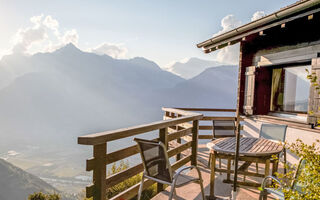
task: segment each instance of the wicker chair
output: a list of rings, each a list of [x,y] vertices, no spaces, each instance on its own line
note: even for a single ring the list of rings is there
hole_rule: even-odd
[[[159,142],[141,139],[136,138],[133,140],[137,142],[143,164],[144,170],[139,190],[138,196],[138,200],[141,200],[141,195],[143,188],[144,179],[146,178],[154,181],[160,183],[164,184],[171,185],[171,189],[169,197],[169,200],[173,199],[173,195],[175,192],[175,188],[183,186],[191,182],[195,182],[200,184],[202,198],[205,199],[204,196],[203,183],[200,171],[197,166],[189,166],[183,167],[179,169],[175,172],[172,171],[170,163],[168,157],[167,150],[163,143]],[[191,177],[183,174],[182,171],[193,169],[194,167],[198,173],[198,178]]]

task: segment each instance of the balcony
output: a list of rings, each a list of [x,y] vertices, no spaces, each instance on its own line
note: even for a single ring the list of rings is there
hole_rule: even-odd
[[[78,138],[78,143],[84,145],[93,145],[93,158],[86,160],[86,171],[93,171],[93,182],[91,186],[86,187],[86,198],[93,197],[94,200],[104,200],[108,189],[142,172],[143,168],[142,162],[133,164],[131,162],[129,168],[115,174],[108,176],[106,174],[106,166],[121,160],[126,160],[133,157],[137,158],[138,150],[137,145],[128,146],[112,152],[107,152],[107,147],[110,142],[120,140],[126,138],[132,140],[133,137],[145,137],[163,142],[168,148],[168,154],[172,163],[172,169],[175,170],[182,166],[191,164],[200,166],[204,183],[206,195],[209,195],[210,177],[210,170],[208,166],[209,152],[205,144],[213,138],[212,131],[212,121],[227,120],[236,120],[234,109],[215,109],[193,108],[163,108],[164,113],[163,120],[138,126],[82,136]],[[177,194],[180,199],[201,199],[199,186],[196,184],[191,184],[177,189]],[[216,173],[215,194],[216,196],[230,197],[232,188],[230,184],[223,183],[224,175],[220,175]],[[119,199],[130,199],[136,196],[140,185],[136,184],[124,191],[110,198],[114,200]],[[258,189],[241,187],[239,194],[239,199],[258,199]],[[163,184],[157,184],[157,195],[152,199],[168,199],[168,192]],[[149,187],[155,183],[150,180],[145,180],[144,188]],[[194,171],[189,171],[188,175],[195,175]],[[224,166],[228,164],[222,160],[221,165]],[[239,179],[244,176],[239,175]],[[231,127],[225,127],[226,130]]]

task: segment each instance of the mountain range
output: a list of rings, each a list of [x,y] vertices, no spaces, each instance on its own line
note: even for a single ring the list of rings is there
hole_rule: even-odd
[[[44,181],[37,177],[18,168],[0,158],[0,187],[1,185],[0,192],[0,200],[20,200],[27,199],[28,195],[32,194],[35,192],[40,192],[49,193],[60,192]]]
[[[67,179],[74,181],[78,177],[85,175],[85,159],[91,157],[92,150],[77,144],[77,137],[81,135],[103,131],[140,124],[162,119],[161,106],[174,107],[201,107],[234,108],[236,103],[237,66],[217,66],[209,68],[203,66],[202,62],[193,62],[193,68],[204,69],[197,76],[187,79],[162,69],[155,63],[142,57],[128,59],[114,59],[106,55],[97,55],[93,53],[83,52],[73,45],[69,44],[51,53],[40,53],[30,56],[15,54],[3,57],[0,64],[0,156],[28,172],[49,180]],[[121,141],[108,145],[108,151],[119,148]],[[60,190],[68,190],[65,185],[60,187],[50,182],[55,187]],[[77,190],[73,186],[68,192]],[[192,67],[187,64],[186,70]]]
[[[190,79],[198,75],[206,69],[213,67],[220,66],[224,64],[217,61],[212,61],[200,59],[195,57],[190,57],[192,58],[185,59],[182,61],[174,62],[165,67],[166,70],[173,73],[186,79]]]

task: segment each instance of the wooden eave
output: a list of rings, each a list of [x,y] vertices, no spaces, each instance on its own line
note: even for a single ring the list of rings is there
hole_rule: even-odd
[[[197,45],[198,48],[202,48],[205,53],[209,53],[214,51],[237,43],[249,36],[254,34],[258,34],[268,29],[279,26],[284,26],[282,25],[300,18],[307,17],[316,13],[320,13],[320,9],[318,5],[320,5],[320,0],[310,0],[308,1],[304,1],[298,4],[295,4],[270,15],[264,17],[260,19],[237,28],[230,31],[214,37],[198,44]],[[288,16],[280,18],[276,16],[279,15],[279,12],[287,12]],[[303,12],[302,7],[304,10],[309,9],[309,11]],[[294,7],[298,5],[300,7]],[[287,9],[292,9],[288,11]],[[314,9],[311,8],[314,7]]]

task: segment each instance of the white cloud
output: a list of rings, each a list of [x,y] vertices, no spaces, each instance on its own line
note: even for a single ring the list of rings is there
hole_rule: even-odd
[[[114,58],[125,58],[127,57],[127,53],[128,51],[126,47],[125,48],[123,44],[121,44],[103,43],[95,47],[88,50],[90,52],[95,53],[99,55],[103,55],[105,54],[110,56]]]
[[[59,28],[59,22],[55,19],[53,19],[49,14],[48,17],[47,15],[43,21],[43,25],[44,25],[48,28],[54,31],[56,36],[59,36],[60,35]]]
[[[267,15],[265,13],[264,11],[258,11],[254,13],[251,19],[251,21],[254,21],[259,19]]]
[[[218,52],[216,56],[216,60],[219,62],[224,63],[235,65],[237,65],[239,62],[239,53],[240,47],[239,49],[239,44],[234,44],[236,45],[229,46],[224,48],[220,50],[218,50]]]
[[[229,46],[222,49],[218,51],[215,58],[218,62],[230,64],[238,64],[239,60],[239,45],[237,44],[238,45]],[[221,20],[221,24],[222,30],[221,30],[217,33],[212,36],[215,36],[231,30],[238,27],[242,25],[241,21],[237,19],[234,15],[227,15]]]
[[[226,16],[221,20],[221,24],[222,30],[221,30],[217,33],[216,33],[212,36],[215,36],[231,30],[235,28],[236,28],[242,24],[243,23],[239,20],[233,15],[228,15]]]
[[[229,46],[222,49],[217,52],[215,59],[220,62],[231,64],[238,64],[239,60],[239,43],[235,45]],[[242,25],[241,21],[237,19],[234,15],[227,15],[221,20],[221,24],[222,30],[221,30],[217,33],[212,36],[214,36],[218,35],[236,28]],[[262,11],[258,11],[253,14],[251,21],[253,21],[265,16],[266,14]]]
[[[44,17],[43,13],[42,15],[30,17],[31,26],[24,28],[20,28],[14,36],[12,40],[12,49],[8,52],[14,53],[29,54],[33,54],[39,52],[51,52],[69,43],[72,43],[77,46],[79,38],[78,32],[74,29],[66,30],[62,35],[59,29],[59,22],[50,15]]]
[[[28,27],[24,29],[19,29],[15,35],[13,39],[13,43],[12,52],[15,53],[24,53],[30,48],[32,44],[37,43],[42,41],[48,37],[47,33],[45,29],[41,24],[41,21],[43,17],[43,15],[39,15],[41,16],[35,16],[30,18],[30,20],[33,25],[32,27]]]
[[[62,36],[61,41],[64,44],[72,43],[76,45],[78,44],[79,36],[76,30],[74,29],[66,31],[64,35]]]
[[[60,24],[58,20],[49,15],[45,16],[42,14],[38,16],[34,16],[30,18],[31,25],[24,28],[20,28],[17,32],[12,39],[12,46],[10,49],[2,50],[0,48],[0,57],[6,55],[14,53],[27,54],[34,54],[40,52],[52,52],[64,46],[69,43],[72,43],[76,46],[78,46],[79,39],[79,35],[76,29],[70,29],[63,32],[61,31]],[[128,49],[122,44],[102,43],[95,47],[87,49],[87,51],[102,55],[102,54],[106,54],[114,58],[127,58]]]

